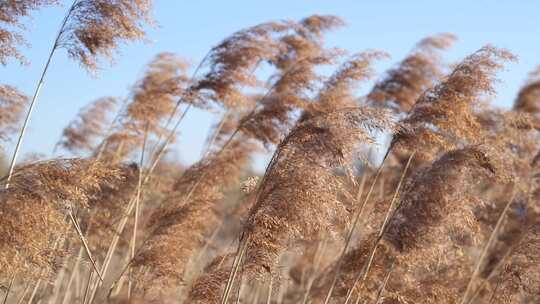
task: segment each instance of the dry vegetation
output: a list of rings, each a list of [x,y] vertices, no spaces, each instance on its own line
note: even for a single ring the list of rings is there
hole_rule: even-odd
[[[506,50],[487,45],[455,64],[445,63],[443,53],[457,38],[447,33],[424,38],[402,60],[377,79],[373,63],[389,56],[383,52],[371,50],[353,54],[325,45],[324,36],[345,24],[339,17],[316,15],[297,21],[269,22],[240,30],[217,44],[193,70],[184,58],[172,53],[157,54],[124,98],[103,97],[86,106],[66,128],[56,147],[74,154],[74,158],[28,160],[16,165],[18,147],[12,157],[12,168],[0,183],[0,300],[4,303],[380,303],[389,304],[430,303],[488,304],[497,303],[540,304],[540,70],[533,71],[515,99],[513,108],[505,110],[493,107],[486,100],[496,94],[497,73],[516,57]],[[151,24],[151,0],[76,0],[68,10],[33,98],[28,97],[7,85],[0,85],[0,141],[16,138],[21,145],[27,121],[19,134],[24,111],[35,104],[53,54],[63,47],[71,58],[89,70],[96,70],[101,59],[111,59],[121,42],[144,40],[144,24]],[[209,131],[206,147],[200,160],[187,168],[176,160],[170,148],[182,126],[181,121],[194,108],[221,114],[219,122]],[[58,3],[53,0],[9,1],[0,3],[0,64],[12,59],[24,60],[19,52],[21,20],[31,10]],[[274,153],[263,175],[257,178],[250,168],[253,156],[262,151]],[[374,87],[361,97],[357,89],[369,79],[376,79]],[[321,73],[331,67],[335,73]]]

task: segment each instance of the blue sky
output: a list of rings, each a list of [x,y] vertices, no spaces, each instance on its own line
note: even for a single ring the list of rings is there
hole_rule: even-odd
[[[125,96],[130,86],[140,75],[145,64],[156,54],[163,51],[175,52],[197,63],[211,47],[229,34],[239,29],[266,21],[278,19],[299,19],[312,14],[335,14],[345,19],[349,26],[328,35],[327,42],[329,46],[339,46],[352,52],[375,48],[387,51],[393,57],[376,66],[379,74],[401,59],[417,41],[428,35],[443,32],[452,32],[460,39],[444,57],[451,61],[456,61],[488,43],[509,49],[519,56],[519,62],[508,65],[507,70],[500,74],[502,81],[497,87],[499,93],[494,102],[500,106],[509,106],[528,73],[540,64],[540,20],[538,16],[540,1],[530,0],[451,0],[445,1],[429,0],[379,0],[373,1],[335,0],[207,1],[155,0],[154,16],[160,26],[149,30],[150,44],[136,43],[125,45],[116,59],[116,64],[112,66],[105,65],[97,77],[90,76],[74,62],[69,60],[63,50],[55,56],[23,146],[23,153],[34,152],[50,155],[61,134],[62,130],[83,106],[100,96]],[[34,13],[33,18],[28,20],[29,31],[24,34],[33,47],[22,51],[32,65],[26,67],[13,62],[4,67],[0,66],[0,83],[15,85],[26,94],[31,94],[64,13],[70,1],[62,1],[64,6],[45,9]],[[189,164],[198,158],[209,124],[218,118],[202,112],[196,111],[189,114],[183,126],[178,148],[180,158]]]

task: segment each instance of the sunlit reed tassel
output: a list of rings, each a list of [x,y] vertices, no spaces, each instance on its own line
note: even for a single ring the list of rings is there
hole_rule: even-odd
[[[408,112],[414,105],[421,94],[428,89],[443,76],[443,64],[441,63],[440,52],[451,47],[456,38],[453,34],[444,33],[427,37],[418,42],[412,51],[396,66],[387,71],[385,76],[379,81],[375,85],[366,98],[367,102],[385,107],[392,108],[399,112]]]
[[[4,1],[0,6],[0,20],[3,24],[7,24],[9,28],[0,27],[0,65],[5,65],[8,63],[8,59],[12,58],[23,64],[27,63],[24,57],[17,48],[17,44],[27,44],[25,40],[20,33],[13,30],[14,29],[26,29],[25,25],[20,21],[25,17],[28,17],[32,11],[52,5],[60,4],[58,0],[20,0],[16,1]]]
[[[330,233],[338,228],[347,216],[340,211],[344,206],[337,205],[334,195],[341,190],[341,185],[331,169],[343,165],[346,169],[356,141],[372,142],[372,138],[365,130],[383,130],[387,127],[391,129],[392,124],[383,113],[370,109],[351,109],[346,108],[316,116],[297,125],[280,145],[269,165],[258,192],[258,200],[250,212],[242,241],[239,249],[238,256],[246,255],[244,274],[254,279],[263,281],[272,276],[277,258],[284,249],[284,244],[290,240],[307,240],[320,237],[319,234]],[[294,180],[298,185],[286,188],[275,187],[285,180]],[[228,284],[229,290],[239,266],[237,261],[232,270]],[[294,218],[290,218],[287,210],[295,213]],[[289,200],[280,199],[284,194]],[[226,301],[227,295],[225,293],[222,302]],[[288,225],[279,225],[280,221]],[[334,216],[341,217],[338,221]],[[312,175],[318,176],[316,180]]]

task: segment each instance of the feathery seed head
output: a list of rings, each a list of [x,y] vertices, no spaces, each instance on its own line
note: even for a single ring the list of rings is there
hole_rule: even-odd
[[[452,34],[444,33],[425,38],[418,43],[411,53],[394,68],[388,71],[385,77],[377,83],[367,97],[370,102],[388,107],[396,107],[400,110],[405,112],[410,110],[416,102],[419,96],[426,90],[432,87],[434,83],[442,77],[442,66],[439,52],[449,48],[456,38]]]
[[[143,40],[145,36],[144,25],[153,23],[150,15],[152,0],[77,0],[69,14],[66,24],[62,31],[58,41],[58,46],[66,49],[70,57],[77,61],[90,72],[98,69],[100,56],[112,61],[113,52],[124,42],[135,40]]]
[[[21,118],[21,115],[26,106],[29,101],[28,97],[23,94],[13,87],[9,85],[0,85],[0,140],[7,140],[12,133],[18,130],[18,124]]]
[[[460,63],[455,68],[442,82],[422,94],[408,116],[402,121],[404,131],[394,138],[392,145],[417,150],[422,157],[430,159],[440,150],[445,151],[455,148],[462,144],[475,143],[477,139],[481,137],[481,128],[473,113],[474,107],[478,102],[478,98],[483,94],[494,94],[493,84],[496,80],[495,75],[496,71],[502,68],[504,62],[515,60],[515,56],[506,50],[497,48],[487,45],[466,58]]]

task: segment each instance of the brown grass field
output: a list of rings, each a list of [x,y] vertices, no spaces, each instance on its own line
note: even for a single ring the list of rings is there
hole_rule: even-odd
[[[46,62],[34,96],[26,96],[12,86],[0,84],[0,139],[15,138],[17,145],[14,154],[4,156],[8,162],[0,187],[0,302],[4,303],[258,303],[491,304],[540,304],[540,70],[533,67],[510,109],[500,109],[490,104],[498,72],[517,57],[509,51],[487,44],[458,62],[445,62],[444,53],[457,38],[449,33],[435,34],[418,42],[405,58],[381,75],[375,75],[374,63],[389,56],[384,51],[370,50],[353,54],[326,46],[324,37],[345,24],[338,16],[312,15],[300,20],[272,21],[236,31],[213,47],[196,67],[174,53],[158,53],[124,99],[105,97],[94,101],[67,125],[57,146],[79,157],[55,159],[22,159],[18,156],[33,107],[39,103],[39,92],[53,59]],[[121,43],[145,39],[144,27],[153,24],[151,0],[76,0],[68,10],[48,59],[61,49],[92,73],[104,61],[112,59]],[[169,151],[191,109],[223,113],[221,120],[209,130],[205,151],[198,162],[186,167]],[[54,0],[8,0],[0,5],[0,21],[16,27],[32,11],[58,2]],[[0,28],[0,65],[14,59],[24,61],[18,47],[23,42],[19,32]],[[274,153],[262,175],[250,170],[254,156],[262,152]],[[372,78],[376,84],[360,97],[356,90]],[[263,78],[257,70],[263,67],[273,72]]]

